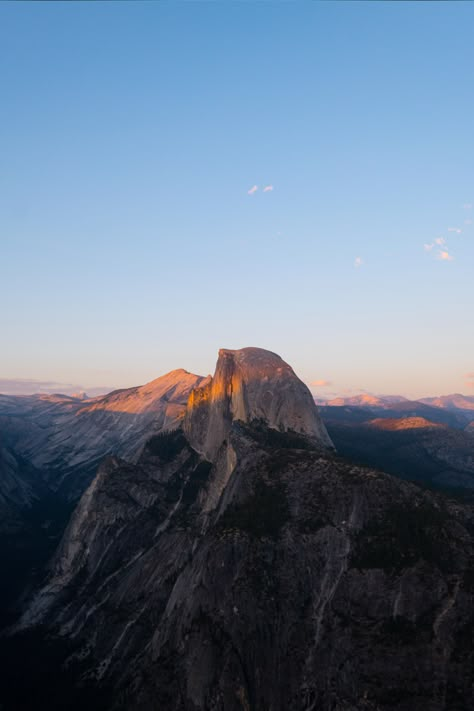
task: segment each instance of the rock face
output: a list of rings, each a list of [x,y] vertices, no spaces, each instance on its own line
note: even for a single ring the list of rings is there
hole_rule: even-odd
[[[36,498],[32,468],[27,466],[11,449],[0,445],[0,534],[14,534],[22,525],[21,511],[30,507]]]
[[[104,396],[86,400],[62,395],[43,395],[19,397],[0,395],[0,567],[8,572],[8,583],[2,584],[0,592],[0,629],[13,611],[21,589],[34,583],[34,571],[48,560],[63,533],[72,509],[95,476],[99,465],[105,456],[116,454],[128,460],[135,461],[146,441],[157,432],[176,428],[183,419],[189,393],[203,379],[180,368],[143,386],[116,391]]]
[[[189,394],[193,388],[202,381],[201,377],[180,369],[171,372],[143,386],[115,391],[107,395],[87,400],[59,395],[45,395],[26,397],[0,396],[0,427],[17,453],[41,472],[44,480],[53,491],[59,491],[67,500],[77,500],[91,480],[100,462],[106,455],[115,454],[130,460],[134,460],[149,437],[160,431],[176,428],[183,418]]]
[[[220,349],[214,377],[208,379],[191,392],[184,423],[184,430],[192,446],[207,458],[213,460],[235,421],[249,423],[255,420],[263,422],[269,427],[282,431],[293,431],[313,439],[329,449],[333,446],[308,388],[299,380],[290,366],[274,353],[259,348],[246,348],[239,350]]]
[[[293,373],[277,356],[253,349],[221,352],[214,378],[191,395],[183,429],[151,437],[136,464],[109,457],[80,501],[50,568],[49,578],[30,602],[17,629],[17,657],[10,652],[1,659],[5,679],[14,679],[16,664],[34,668],[38,654],[29,662],[34,634],[42,645],[66,645],[51,676],[58,686],[61,669],[67,669],[67,685],[53,708],[83,708],[113,711],[311,711],[464,711],[474,707],[474,577],[474,517],[472,507],[455,503],[384,474],[340,460],[333,453]],[[51,708],[51,687],[41,677],[29,686],[23,675],[19,688],[10,687],[1,699],[7,708]]]
[[[229,436],[238,461],[217,506],[210,513],[206,504],[215,484],[216,467],[202,460],[179,431],[152,439],[136,466],[112,458],[105,465],[80,504],[54,562],[50,580],[34,599],[23,620],[24,629],[40,623],[68,642],[68,669],[80,662],[74,697],[80,699],[86,683],[97,691],[108,688],[107,702],[95,708],[181,711],[286,709],[360,711],[429,709],[435,711],[472,708],[474,608],[472,510],[448,503],[411,485],[367,469],[352,466],[314,449],[311,441],[259,426],[234,423]]]

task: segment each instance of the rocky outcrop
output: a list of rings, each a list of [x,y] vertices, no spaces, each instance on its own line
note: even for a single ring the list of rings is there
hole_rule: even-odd
[[[305,435],[326,448],[331,448],[332,444],[310,392],[306,386],[295,374],[292,368],[274,353],[259,348],[246,348],[239,350],[220,349],[214,377],[209,378],[191,392],[184,422],[184,430],[192,446],[207,458],[213,460],[222,444],[226,439],[234,421],[248,423],[259,420],[269,427],[281,431],[292,431]]]

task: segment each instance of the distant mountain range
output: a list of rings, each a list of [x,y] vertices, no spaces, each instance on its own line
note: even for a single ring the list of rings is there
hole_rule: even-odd
[[[386,471],[397,476],[416,481],[425,485],[446,489],[474,490],[474,410],[470,408],[474,403],[474,398],[458,395],[440,398],[427,398],[422,401],[397,400],[395,396],[383,397],[373,397],[359,396],[328,401],[319,408],[330,434],[339,453],[354,461]]]
[[[437,397],[424,398],[419,401],[437,407],[453,410],[474,410],[474,396],[467,396],[459,394],[454,394],[450,395]]]
[[[113,388],[105,386],[86,388],[80,385],[68,384],[52,381],[45,381],[29,379],[10,379],[0,378],[0,394],[21,396],[25,395],[46,394],[62,394],[75,396],[82,398],[87,393],[87,397],[93,397],[110,392]]]
[[[354,396],[340,397],[329,399],[319,398],[315,398],[316,404],[323,406],[355,406],[385,408],[405,402],[419,402],[431,406],[454,411],[459,410],[474,410],[474,396],[469,396],[458,394],[454,394],[442,396],[422,398],[418,400],[409,400],[408,398],[398,395],[380,395],[380,396],[363,393]],[[474,413],[472,417],[474,420]]]

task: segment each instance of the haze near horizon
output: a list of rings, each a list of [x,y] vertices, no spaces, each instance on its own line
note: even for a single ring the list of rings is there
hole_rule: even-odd
[[[457,392],[474,395],[474,333],[472,327],[474,232],[473,126],[474,6],[468,3],[323,3],[294,5],[269,2],[264,4],[10,3],[0,4],[0,84],[5,108],[0,119],[2,156],[0,230],[5,268],[0,287],[2,301],[0,379],[81,383],[84,388],[138,386],[178,367],[203,375],[213,371],[219,348],[263,347],[278,353],[319,396],[363,391],[419,397]]]

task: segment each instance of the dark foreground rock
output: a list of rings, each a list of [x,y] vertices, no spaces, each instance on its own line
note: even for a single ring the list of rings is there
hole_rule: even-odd
[[[380,473],[347,464],[296,435],[278,433],[262,426],[234,424],[229,440],[238,461],[216,505],[210,508],[222,465],[206,463],[194,452],[181,432],[152,440],[138,465],[108,460],[70,525],[48,581],[23,618],[23,630],[30,634],[36,629],[51,644],[68,644],[58,666],[75,670],[70,684],[99,704],[96,708],[150,710],[323,709],[467,710],[473,707],[474,557],[472,511]],[[106,693],[105,702],[93,693]]]

